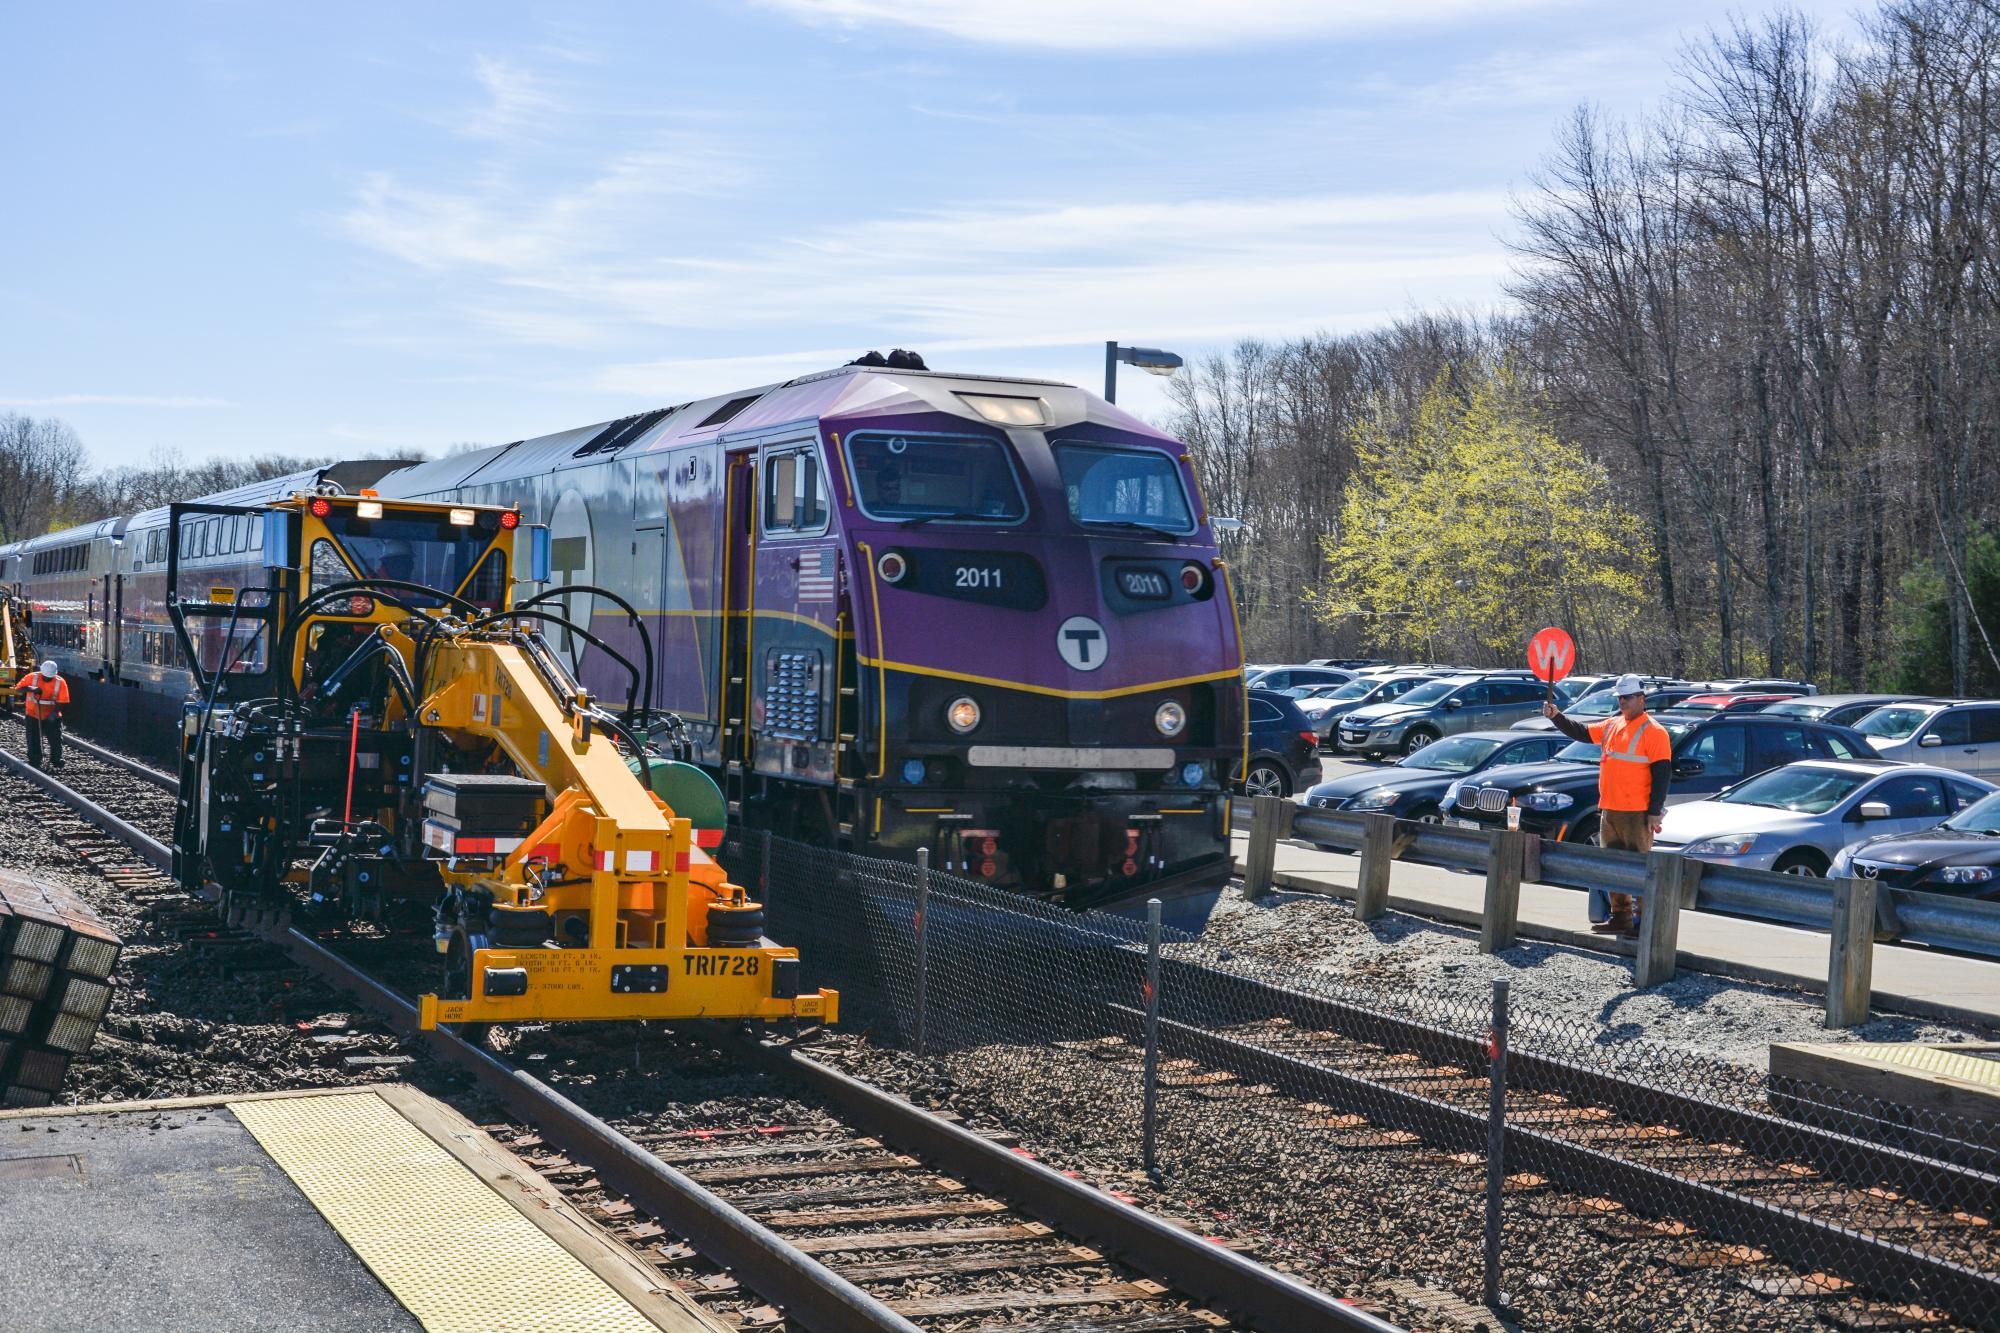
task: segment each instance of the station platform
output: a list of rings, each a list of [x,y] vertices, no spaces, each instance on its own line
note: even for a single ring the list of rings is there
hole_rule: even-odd
[[[399,1330],[722,1333],[722,1327],[564,1201],[546,1180],[450,1108],[407,1086],[379,1087],[0,1112],[0,1330],[93,1333],[294,1328],[392,1333]]]
[[[1679,929],[1679,966],[1695,972],[1824,993],[1828,976],[1829,936],[1823,931],[1683,909]],[[2000,962],[1880,942],[1873,950],[1872,1007],[1878,1012],[1894,1012],[1987,1028],[2000,1027]],[[1388,902],[1391,910],[1478,930],[1485,906],[1483,877],[1399,860],[1392,865]],[[1523,937],[1601,953],[1634,956],[1633,941],[1594,934],[1588,930],[1585,893],[1555,886],[1523,882],[1520,893],[1518,934]],[[1291,840],[1281,840],[1275,850],[1273,884],[1281,890],[1353,899],[1360,859]],[[1232,840],[1237,875],[1245,872],[1248,832],[1239,830]]]

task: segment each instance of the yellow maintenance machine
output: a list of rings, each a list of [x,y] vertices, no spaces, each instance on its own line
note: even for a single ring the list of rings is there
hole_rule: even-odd
[[[548,535],[509,509],[390,500],[362,494],[310,494],[251,509],[199,503],[171,507],[167,605],[198,684],[184,708],[174,857],[184,885],[220,889],[226,905],[295,906],[322,923],[394,919],[402,908],[428,906],[443,964],[442,994],[421,998],[422,1024],[636,1018],[836,1019],[836,992],[802,990],[798,952],[763,938],[764,913],[705,851],[720,840],[722,801],[711,780],[651,738],[678,735],[676,718],[652,715],[649,644],[636,612],[607,590],[560,587],[515,602],[515,587],[547,583]],[[542,635],[553,624],[623,668],[630,685],[618,710],[591,696]],[[260,529],[261,567],[204,566],[201,525],[244,521]],[[565,596],[583,590],[624,609],[639,663],[564,614]]]
[[[12,716],[15,696],[14,687],[24,677],[36,669],[30,630],[31,622],[27,604],[9,588],[0,587],[0,713]]]

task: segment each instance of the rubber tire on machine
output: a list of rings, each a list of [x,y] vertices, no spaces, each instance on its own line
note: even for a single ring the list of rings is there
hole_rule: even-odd
[[[1439,734],[1427,728],[1415,728],[1407,734],[1401,751],[1406,756],[1414,754],[1439,740]]]
[[[1824,877],[1829,867],[1816,853],[1803,849],[1796,849],[1781,856],[1773,865],[1774,872],[1804,877]]]
[[[1247,769],[1243,782],[1244,794],[1252,797],[1266,794],[1287,797],[1291,794],[1290,783],[1284,771],[1276,765],[1265,761],[1256,761]],[[1257,781],[1260,775],[1269,775],[1264,781]]]

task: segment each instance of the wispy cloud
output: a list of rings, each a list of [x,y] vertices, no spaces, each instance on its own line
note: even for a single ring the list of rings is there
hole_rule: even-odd
[[[20,408],[45,408],[88,406],[108,406],[180,409],[230,408],[237,406],[233,401],[215,397],[176,395],[98,394],[74,394],[31,396],[19,396],[0,393],[0,406]]]
[[[1543,8],[1569,0],[1233,0],[1150,0],[1141,6],[1056,0],[762,0],[765,5],[808,22],[848,30],[880,26],[913,28],[967,42],[1105,53],[1182,51],[1261,45],[1280,41],[1426,26],[1465,18],[1491,21],[1507,12]]]
[[[474,77],[485,95],[485,102],[457,118],[453,128],[467,137],[511,142],[537,135],[567,110],[549,82],[536,73],[506,59],[480,55],[474,60]]]

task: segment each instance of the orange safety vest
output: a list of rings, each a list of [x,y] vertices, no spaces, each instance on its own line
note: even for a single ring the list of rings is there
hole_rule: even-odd
[[[70,702],[69,688],[65,679],[59,676],[51,680],[42,676],[38,670],[24,677],[14,688],[26,696],[25,710],[28,717],[37,719],[54,714],[56,709]]]
[[[1671,758],[1671,741],[1665,729],[1643,713],[1628,723],[1620,716],[1590,726],[1591,739],[1601,746],[1600,775],[1600,808],[1607,811],[1644,813],[1649,809],[1651,793],[1651,763]]]

